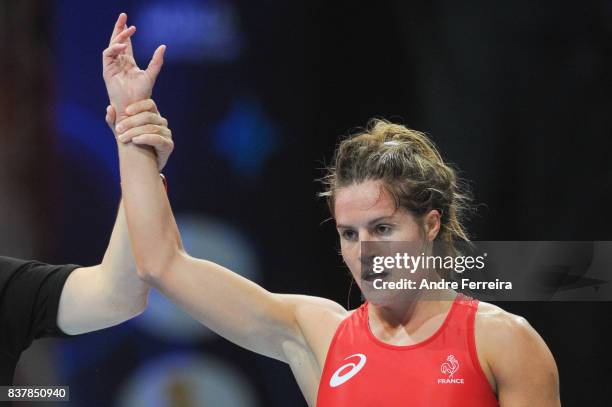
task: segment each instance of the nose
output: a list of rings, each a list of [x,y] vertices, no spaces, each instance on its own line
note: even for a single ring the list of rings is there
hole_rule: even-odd
[[[372,268],[373,260],[377,255],[378,248],[375,242],[379,241],[366,230],[359,232],[359,243],[358,254],[360,261],[361,266],[367,268]]]
[[[359,231],[359,241],[360,243],[365,242],[372,241],[375,239],[374,238],[367,229],[364,229]]]
[[[361,260],[362,256],[362,253],[364,242],[368,242],[371,241],[371,236],[370,236],[368,231],[366,230],[363,230],[359,231],[359,242],[358,255]]]

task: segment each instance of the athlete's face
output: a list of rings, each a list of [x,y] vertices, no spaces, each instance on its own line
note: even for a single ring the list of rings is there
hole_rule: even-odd
[[[367,299],[372,302],[381,304],[390,301],[404,290],[383,290],[373,289],[373,281],[368,274],[366,268],[362,269],[361,254],[362,242],[413,242],[420,247],[426,240],[430,241],[434,239],[439,229],[439,215],[436,210],[432,210],[421,219],[417,219],[414,215],[404,208],[396,208],[394,200],[384,187],[381,181],[368,181],[342,188],[336,193],[335,204],[334,208],[337,228],[340,238],[342,256],[352,275]],[[391,281],[398,281],[406,276],[397,273],[376,276]],[[391,250],[392,243],[381,245],[385,251]]]

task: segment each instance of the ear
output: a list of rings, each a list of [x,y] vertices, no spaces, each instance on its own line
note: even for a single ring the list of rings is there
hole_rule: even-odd
[[[439,233],[441,225],[441,216],[439,211],[435,209],[431,209],[427,214],[426,213],[423,219],[423,223],[425,228],[426,239],[429,241],[433,241]]]

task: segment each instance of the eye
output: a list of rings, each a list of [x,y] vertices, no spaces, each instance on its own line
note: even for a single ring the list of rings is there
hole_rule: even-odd
[[[375,229],[377,234],[382,235],[387,235],[391,233],[392,231],[392,227],[391,225],[383,224],[379,224],[381,225],[377,225]]]
[[[357,236],[357,234],[356,232],[352,230],[347,229],[340,232],[342,238],[349,241],[355,240]]]

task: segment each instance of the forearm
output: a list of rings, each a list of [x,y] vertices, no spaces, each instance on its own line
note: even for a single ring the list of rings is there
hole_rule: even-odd
[[[130,240],[138,272],[144,279],[155,279],[158,274],[165,270],[172,259],[182,248],[178,231],[165,190],[158,174],[155,153],[151,148],[129,144],[118,143],[122,189],[125,208],[130,234]]]
[[[58,312],[58,326],[65,332],[71,334],[78,334],[97,330],[118,324],[139,314],[145,309],[149,290],[149,286],[138,277],[130,246],[125,213],[123,204],[120,204],[116,220],[106,252],[100,264],[89,267],[84,267],[74,270],[68,278],[62,290]]]
[[[150,286],[142,281],[138,276],[129,238],[128,228],[123,199],[120,203],[116,220],[107,249],[104,255],[101,265],[103,282],[108,291],[109,299],[113,304],[124,309],[133,310],[141,310],[145,307]]]

